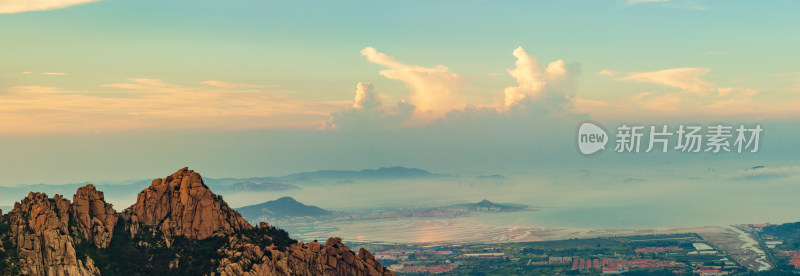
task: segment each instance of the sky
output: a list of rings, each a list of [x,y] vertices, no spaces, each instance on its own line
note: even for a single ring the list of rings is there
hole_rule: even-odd
[[[450,173],[473,174],[510,173],[553,167],[564,170],[610,166],[671,166],[688,161],[711,167],[732,162],[737,169],[763,164],[790,169],[797,163],[800,84],[797,2],[619,0],[592,1],[264,1],[0,0],[0,62],[0,185],[159,178],[187,165],[212,178],[278,175],[321,169],[360,169],[400,165]],[[762,153],[746,155],[625,155],[605,154],[587,159],[576,152],[575,131],[580,121],[590,119],[613,129],[619,122],[765,124]]]

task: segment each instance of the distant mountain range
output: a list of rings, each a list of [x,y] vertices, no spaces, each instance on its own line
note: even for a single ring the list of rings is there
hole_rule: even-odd
[[[206,184],[214,192],[223,194],[228,193],[251,192],[277,192],[301,189],[303,185],[330,184],[352,184],[360,181],[428,179],[452,177],[452,175],[432,173],[422,169],[396,166],[376,169],[354,170],[324,170],[309,172],[301,172],[279,177],[220,178],[204,178]],[[112,182],[107,181],[95,182],[85,182],[65,184],[38,184],[10,186],[0,186],[0,204],[11,205],[17,200],[25,196],[31,191],[41,191],[50,194],[60,194],[64,195],[72,193],[78,188],[91,183],[96,187],[116,197],[125,197],[139,193],[142,189],[149,186],[152,180],[146,179]]]
[[[494,174],[492,175],[481,175],[477,177],[476,178],[476,179],[481,180],[504,180],[508,178],[498,174]]]
[[[225,186],[217,187],[220,192],[261,192],[270,191],[274,192],[276,191],[297,190],[302,188],[295,185],[275,182],[258,182],[247,181],[243,182],[238,182],[233,184],[229,186]]]
[[[302,204],[291,197],[283,197],[276,200],[269,201],[259,204],[242,207],[236,209],[247,221],[256,221],[265,220],[262,218],[282,219],[302,217],[320,217],[333,214],[330,211],[314,206]]]
[[[527,205],[511,203],[495,203],[485,199],[477,203],[458,204],[442,207],[442,209],[466,209],[472,211],[496,212],[519,211],[525,210],[529,209]]]
[[[390,211],[383,210],[378,214],[354,214],[336,213],[314,206],[302,204],[291,197],[283,197],[278,199],[259,204],[242,207],[235,209],[248,221],[254,222],[261,221],[269,221],[287,226],[295,222],[302,221],[302,223],[306,223],[319,220],[323,221],[334,218],[334,215],[346,216],[352,219],[362,219],[366,218],[371,219],[383,217],[389,217],[393,218],[402,217],[448,217],[467,216],[474,213],[493,212],[510,212],[530,210],[527,205],[508,203],[496,203],[486,200],[475,203],[456,204],[447,206],[423,209]]]
[[[395,167],[384,167],[377,169],[367,169],[358,171],[352,170],[323,170],[311,172],[304,172],[292,174],[279,178],[283,180],[294,181],[329,180],[384,180],[407,179],[439,178],[446,177],[452,177],[452,175],[446,174],[435,174],[428,171],[416,168],[409,168],[397,166]]]

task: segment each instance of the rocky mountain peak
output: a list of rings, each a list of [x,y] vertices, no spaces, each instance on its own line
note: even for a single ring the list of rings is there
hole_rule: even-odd
[[[49,198],[45,193],[31,192],[20,202],[15,203],[13,213],[20,216],[21,218],[19,227],[29,229],[34,232],[41,232],[47,230],[59,230],[66,233],[69,220],[68,211],[71,203],[60,195],[56,194],[53,198]]]
[[[111,204],[105,202],[104,196],[103,192],[96,190],[95,185],[89,184],[79,188],[73,198],[73,203],[71,207],[73,218],[76,222],[78,232],[83,238],[92,242],[100,248],[105,248],[111,240],[114,228],[118,218],[118,214],[113,208]]]
[[[203,181],[201,175],[185,167],[165,178],[153,180],[150,186],[138,194],[136,203],[124,211],[132,221],[159,228],[165,235],[172,236],[180,235],[195,240],[203,239],[213,236],[223,236],[240,230],[253,228],[250,224],[243,219],[240,214],[232,209],[223,201],[221,196],[215,195]]]
[[[13,210],[9,212],[10,232],[20,262],[17,266],[20,274],[31,275],[94,275],[98,272],[91,259],[87,258],[85,262],[77,258],[74,246],[75,242],[69,233],[69,223],[70,217],[69,212],[71,205],[70,201],[57,194],[51,199],[45,194],[32,192],[20,202],[15,203]]]
[[[0,275],[155,275],[388,275],[396,275],[378,263],[370,253],[362,248],[357,254],[343,244],[340,238],[331,238],[323,245],[317,242],[305,244],[291,239],[286,231],[275,228],[262,221],[256,228],[249,224],[204,184],[201,176],[186,167],[165,178],[154,180],[151,185],[138,194],[136,203],[121,213],[117,213],[105,200],[104,195],[92,183],[79,188],[73,197],[73,203],[57,194],[50,199],[46,194],[31,192],[8,213],[0,216]]]

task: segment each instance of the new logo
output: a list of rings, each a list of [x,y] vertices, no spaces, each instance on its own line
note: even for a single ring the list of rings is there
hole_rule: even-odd
[[[594,153],[600,150],[604,149],[609,139],[607,133],[599,126],[589,122],[585,122],[580,125],[578,132],[578,146],[581,153],[585,155],[589,155]]]

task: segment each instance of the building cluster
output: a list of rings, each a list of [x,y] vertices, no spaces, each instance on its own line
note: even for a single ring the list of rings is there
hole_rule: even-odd
[[[439,258],[446,258],[454,255],[454,251],[450,250],[445,250],[437,246],[428,246],[426,247],[418,247],[407,249],[394,249],[390,250],[376,251],[374,255],[378,260],[386,260],[400,262],[389,266],[390,269],[397,272],[414,273],[429,273],[436,274],[449,272],[458,267],[459,263],[452,263],[447,259],[445,264],[427,265],[428,261],[435,260]]]
[[[568,264],[573,262],[573,257],[549,257],[548,262],[549,260],[549,264]]]
[[[436,274],[449,272],[458,267],[458,264],[440,264],[442,265],[426,266],[422,265],[412,266],[393,266],[392,269],[397,272],[416,273],[431,273]]]
[[[713,276],[728,275],[732,272],[714,269],[700,269],[698,270],[693,271],[694,274],[701,276]]]
[[[789,257],[788,263],[793,266],[797,269],[800,270],[800,251],[783,251],[778,253],[778,255],[784,255]]]
[[[632,268],[678,268],[687,267],[687,264],[671,261],[667,261],[651,259],[635,259],[631,260],[623,259],[574,259],[572,265],[572,269],[602,269],[603,273],[625,272]]]
[[[737,227],[746,232],[762,232],[763,228],[774,224],[766,223],[764,224],[744,224],[734,225]]]

